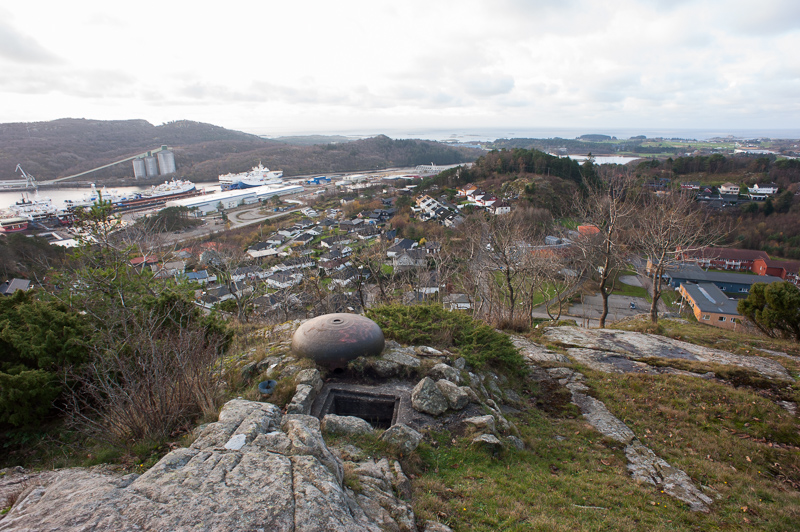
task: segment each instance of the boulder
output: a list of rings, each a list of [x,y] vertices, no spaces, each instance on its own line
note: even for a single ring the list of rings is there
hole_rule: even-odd
[[[471,425],[481,431],[490,432],[495,432],[495,420],[493,416],[489,415],[485,415],[483,416],[479,416],[467,418],[463,420],[465,424]]]
[[[481,434],[472,439],[472,444],[478,446],[479,446],[491,451],[496,452],[502,449],[502,442],[495,436],[491,434]]]
[[[434,415],[438,415],[446,411],[449,405],[447,400],[433,380],[427,377],[419,382],[414,388],[411,395],[412,403],[412,407],[418,411]]]
[[[404,454],[409,454],[414,451],[422,439],[422,434],[411,428],[402,424],[395,424],[388,429],[381,435],[380,439],[397,448]]]
[[[394,361],[379,359],[372,362],[372,367],[377,375],[382,378],[388,378],[395,377],[400,375],[402,366]]]
[[[367,434],[373,432],[373,427],[367,421],[357,417],[351,416],[340,416],[332,414],[328,414],[324,416],[321,425],[322,431],[326,433],[342,434],[349,435]]]
[[[286,414],[309,414],[314,400],[316,396],[313,386],[305,384],[301,384],[296,387],[296,391],[291,401],[286,408]]]
[[[465,358],[461,357],[458,357],[453,363],[453,367],[458,370],[464,370],[466,367],[466,362]]]
[[[470,403],[478,403],[481,401],[480,400],[478,396],[472,388],[468,386],[460,386],[459,388],[467,394]]]
[[[460,410],[466,407],[470,403],[469,395],[460,387],[447,380],[441,379],[436,382],[436,385],[445,397],[448,403],[450,409],[456,410]]]
[[[310,385],[314,390],[314,395],[318,394],[321,390],[323,386],[323,383],[320,372],[316,369],[306,369],[297,373],[295,377],[295,384],[300,385]]]
[[[428,372],[428,376],[436,380],[444,379],[452,382],[456,384],[460,384],[461,376],[459,371],[451,366],[443,363],[438,363]]]
[[[382,358],[408,368],[419,368],[422,362],[417,358],[400,350],[394,350],[384,354]]]

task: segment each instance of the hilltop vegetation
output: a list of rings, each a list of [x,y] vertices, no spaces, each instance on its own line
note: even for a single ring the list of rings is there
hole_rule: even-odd
[[[208,124],[183,120],[154,126],[143,120],[105,121],[77,119],[62,119],[49,122],[0,124],[0,180],[20,178],[14,173],[17,163],[41,181],[81,172],[166,145],[173,147],[179,176],[196,181],[216,181],[218,174],[245,171],[260,162],[273,169],[282,169],[287,176],[316,172],[366,171],[394,166],[414,166],[420,164],[450,164],[473,160],[480,151],[456,148],[433,142],[413,140],[393,140],[383,136],[346,143],[332,143],[321,145],[292,145]],[[97,172],[85,178],[94,181],[132,179],[132,164],[123,163]]]

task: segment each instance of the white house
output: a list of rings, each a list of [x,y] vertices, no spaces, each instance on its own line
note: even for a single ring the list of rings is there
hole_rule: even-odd
[[[719,187],[720,194],[727,194],[738,195],[740,191],[740,187],[739,186],[729,182],[727,182]]]

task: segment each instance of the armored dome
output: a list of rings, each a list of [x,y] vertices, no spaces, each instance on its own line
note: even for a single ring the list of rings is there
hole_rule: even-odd
[[[334,369],[345,367],[349,361],[362,356],[377,356],[381,354],[385,344],[383,332],[375,322],[363,316],[344,313],[334,313],[316,317],[302,324],[293,335],[291,350],[297,355],[310,358],[320,365]]]

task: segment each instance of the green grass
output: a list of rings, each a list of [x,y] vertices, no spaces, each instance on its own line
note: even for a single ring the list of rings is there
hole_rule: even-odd
[[[746,528],[760,530],[792,530],[800,520],[800,452],[797,448],[798,438],[796,419],[772,401],[748,387],[738,387],[682,376],[610,375],[587,371],[590,385],[610,410],[627,424],[642,441],[668,462],[686,471],[696,483],[713,489],[720,497],[714,502],[712,514],[684,522],[688,526],[693,521],[703,529]]]
[[[789,446],[797,440],[797,422],[773,402],[750,390],[683,376],[612,375],[584,370],[594,394],[634,431],[641,441],[670,463],[686,471],[697,485],[706,487],[714,500],[710,514],[691,512],[687,506],[650,485],[638,485],[628,475],[623,445],[603,437],[568,409],[555,416],[535,408],[508,417],[518,426],[526,450],[507,448],[497,455],[473,448],[461,433],[443,431],[430,434],[432,442],[423,443],[417,451],[422,461],[413,481],[414,509],[418,519],[435,519],[459,530],[497,531],[501,530],[794,530],[800,517],[800,494],[796,489],[800,476],[800,450]],[[552,395],[552,390],[540,391],[531,383],[528,396],[532,405]]]
[[[387,305],[367,310],[366,315],[381,327],[386,337],[405,344],[416,345],[426,345],[457,350],[474,368],[492,367],[503,370],[513,374],[518,373],[524,368],[524,361],[507,336],[461,312],[446,310],[437,305]]]

